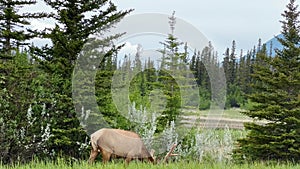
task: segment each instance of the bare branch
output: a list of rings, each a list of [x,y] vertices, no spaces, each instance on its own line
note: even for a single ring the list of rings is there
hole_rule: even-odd
[[[167,162],[168,158],[171,156],[178,156],[178,154],[173,154],[173,152],[177,145],[176,144],[172,144],[174,145],[170,148],[170,150],[166,155],[164,158],[163,163]]]

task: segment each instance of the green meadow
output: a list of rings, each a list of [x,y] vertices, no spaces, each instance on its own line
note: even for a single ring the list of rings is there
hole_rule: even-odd
[[[299,169],[300,165],[284,164],[266,164],[262,163],[244,164],[233,164],[213,163],[209,163],[187,162],[173,162],[166,164],[155,164],[136,162],[132,162],[127,166],[121,162],[115,162],[117,163],[111,162],[104,165],[100,162],[90,165],[85,161],[70,163],[60,160],[56,163],[52,162],[32,162],[27,164],[19,165],[17,164],[13,166],[5,166],[1,165],[0,168],[3,169],[98,169],[102,168],[109,169],[120,169],[124,168],[129,169],[138,169],[142,168],[149,169]]]

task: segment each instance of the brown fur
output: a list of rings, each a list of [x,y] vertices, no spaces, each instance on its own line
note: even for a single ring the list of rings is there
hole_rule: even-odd
[[[149,153],[141,139],[139,135],[133,132],[124,130],[116,129],[110,129],[104,128],[97,131],[91,135],[91,144],[92,148],[89,160],[89,164],[90,163],[94,162],[95,158],[98,156],[99,152],[102,154],[103,164],[110,160],[111,157],[118,157],[125,158],[125,162],[128,164],[132,159],[139,159],[141,160],[146,159],[152,162],[155,162],[153,155]]]

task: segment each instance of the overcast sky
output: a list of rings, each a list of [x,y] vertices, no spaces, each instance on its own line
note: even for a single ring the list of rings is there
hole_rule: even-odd
[[[231,46],[232,41],[235,40],[237,45],[238,50],[243,49],[248,50],[257,44],[259,38],[261,38],[263,43],[280,33],[281,27],[279,20],[283,20],[281,14],[286,8],[287,0],[217,0],[112,0],[118,8],[118,10],[135,9],[130,15],[149,13],[157,13],[171,15],[173,11],[176,11],[175,16],[189,23],[197,28],[207,39],[211,41],[213,45],[219,54],[223,54],[226,48]],[[35,28],[50,27],[54,24],[48,21],[35,21],[32,24]],[[30,9],[30,11],[49,11],[50,7],[45,6],[40,0],[38,0],[39,4]],[[136,44],[131,44],[132,48],[136,48]],[[300,0],[296,1],[299,5]],[[130,43],[128,47],[130,49]]]
[[[259,38],[261,38],[264,43],[276,35],[280,33],[281,27],[279,20],[282,20],[281,13],[285,10],[288,0],[251,0],[253,1],[245,0],[112,0],[120,10],[129,9],[134,9],[135,11],[131,13],[131,15],[145,13],[159,13],[171,15],[172,11],[176,11],[176,17],[183,19],[193,25],[207,37],[213,44],[219,53],[224,53],[226,47],[231,47],[231,41],[236,40],[237,48],[246,50],[250,49],[257,44]]]

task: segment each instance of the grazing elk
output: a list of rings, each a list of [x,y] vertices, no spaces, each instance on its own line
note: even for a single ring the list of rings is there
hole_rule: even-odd
[[[97,157],[100,151],[102,155],[102,159],[103,163],[105,163],[110,160],[111,157],[120,157],[124,158],[127,165],[132,159],[147,160],[153,163],[157,163],[154,156],[154,149],[150,152],[148,151],[139,135],[133,132],[119,129],[112,129],[104,128],[97,131],[91,135],[91,144],[92,148],[89,160],[89,164],[90,163],[94,162],[96,157]],[[175,143],[167,154],[164,159],[165,162],[169,156],[175,156],[178,154],[171,154],[176,146]]]

